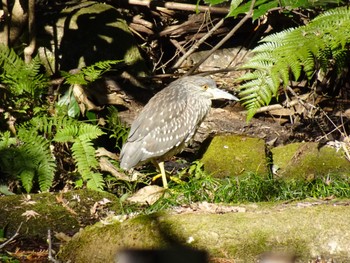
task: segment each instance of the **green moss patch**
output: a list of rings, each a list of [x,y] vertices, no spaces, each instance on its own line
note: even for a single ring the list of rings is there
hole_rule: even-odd
[[[271,151],[273,155],[273,164],[280,169],[276,171],[279,176],[287,178],[312,179],[316,177],[325,176],[329,174],[350,174],[350,162],[345,157],[344,152],[327,146],[320,148],[318,144],[313,142],[309,142],[305,143],[295,143],[274,148]]]
[[[329,204],[322,202],[303,202],[305,203],[279,204],[274,204],[251,207],[246,205],[246,212],[216,214],[200,213],[196,212],[184,214],[167,214],[143,216],[120,223],[104,226],[98,224],[79,233],[61,250],[60,259],[64,261],[71,260],[77,263],[84,262],[88,259],[92,262],[113,262],[115,256],[119,250],[127,248],[150,249],[181,246],[208,251],[212,257],[227,258],[233,259],[238,262],[255,262],[258,256],[267,251],[284,251],[295,254],[302,263],[316,256],[330,257],[341,262],[345,259],[350,259],[350,236],[348,232],[348,223],[345,219],[350,212],[350,207],[341,202]],[[99,251],[97,255],[93,248]]]
[[[104,216],[109,211],[115,211],[119,214],[119,201],[114,195],[95,191],[85,190],[80,190],[59,194],[54,194],[48,193],[27,195],[27,197],[23,195],[13,195],[0,197],[0,227],[3,228],[6,226],[6,236],[8,237],[14,234],[21,222],[20,238],[37,242],[41,241],[46,243],[48,229],[54,232],[62,232],[68,235],[72,235],[78,231],[83,226],[94,223],[99,220],[99,216]],[[112,202],[99,206],[94,213],[91,212],[96,202],[103,200],[105,198]]]
[[[204,170],[216,177],[222,177],[235,176],[245,174],[252,172],[261,175],[265,175],[269,173],[268,162],[264,140],[238,135],[220,135],[213,138],[208,148],[204,154],[201,160],[204,164]]]

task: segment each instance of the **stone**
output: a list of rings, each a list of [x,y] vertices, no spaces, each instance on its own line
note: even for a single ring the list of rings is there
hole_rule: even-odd
[[[349,225],[347,220],[350,210],[346,200],[336,202],[326,202],[322,201],[282,203],[262,203],[254,206],[245,204],[246,212],[231,212],[222,214],[194,213],[175,214],[171,211],[134,217],[121,222],[116,222],[109,224],[98,223],[79,232],[62,248],[59,254],[59,259],[63,262],[114,262],[117,253],[125,249],[133,249],[154,250],[168,248],[187,248],[207,251],[211,257],[223,261],[210,261],[212,262],[257,262],[257,259],[268,252],[287,253],[296,257],[299,262],[309,262],[313,258],[321,257],[334,260],[328,262],[349,262],[350,256],[350,244]]]
[[[252,172],[261,175],[267,175],[269,172],[269,162],[266,153],[266,149],[264,140],[258,138],[254,138],[241,135],[218,135],[212,139],[201,160],[203,162],[205,171],[216,177],[222,178],[223,177],[243,175]]]
[[[283,178],[304,179],[311,180],[317,177],[326,176],[330,174],[349,174],[350,170],[350,162],[345,157],[344,151],[336,149],[326,145],[320,148],[318,143],[314,142],[303,142],[301,143],[293,143],[276,147],[271,150],[274,166],[276,170],[275,174]]]

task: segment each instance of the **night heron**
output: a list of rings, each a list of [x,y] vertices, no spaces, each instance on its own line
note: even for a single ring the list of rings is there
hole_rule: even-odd
[[[238,100],[236,97],[228,93],[217,88],[215,81],[208,77],[194,76],[189,76],[178,79],[152,97],[132,124],[128,138],[121,151],[120,160],[120,167],[125,170],[129,170],[139,164],[151,161],[157,164],[161,173],[164,188],[167,188],[167,181],[164,166],[164,160],[182,151],[194,135],[198,127],[209,112],[211,105],[211,100],[216,99]]]

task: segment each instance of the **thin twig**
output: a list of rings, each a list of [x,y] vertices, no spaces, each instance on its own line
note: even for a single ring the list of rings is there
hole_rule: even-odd
[[[157,8],[161,7],[165,7],[165,8],[174,10],[191,11],[195,12],[197,10],[202,12],[207,11],[209,11],[213,13],[223,14],[227,14],[229,12],[229,8],[225,7],[219,7],[205,6],[193,4],[180,3],[176,2],[163,2],[159,1],[143,0],[129,0],[128,3],[132,5],[135,5],[146,6],[150,8],[153,7]]]
[[[185,75],[190,75],[207,59],[218,49],[229,39],[233,36],[236,32],[247,20],[251,18],[253,14],[253,10],[255,3],[256,0],[253,0],[251,4],[250,8],[248,12],[232,30],[218,43],[215,47],[211,49],[205,57],[204,57],[188,71]],[[220,23],[222,20],[219,21],[219,22]]]
[[[4,243],[0,245],[0,249],[4,247],[13,240],[19,235],[19,232],[22,226],[23,222],[22,221],[17,229],[15,234],[5,242]]]
[[[183,55],[176,63],[173,67],[173,68],[177,68],[185,61],[187,57],[193,53],[194,51],[198,49],[200,45],[204,43],[216,30],[222,26],[224,22],[224,18],[223,18],[205,35],[199,40]]]
[[[48,237],[47,241],[49,246],[48,249],[48,259],[50,262],[59,263],[59,261],[55,259],[52,255],[52,244],[51,231],[52,230],[48,229]]]

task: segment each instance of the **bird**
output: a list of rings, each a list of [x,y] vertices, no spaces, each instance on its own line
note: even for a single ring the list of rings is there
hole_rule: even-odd
[[[162,177],[163,188],[168,187],[164,166],[164,161],[182,151],[190,142],[201,123],[208,114],[211,108],[212,100],[216,99],[239,100],[238,98],[231,94],[218,88],[215,81],[211,77],[195,76],[185,76],[174,81],[151,98],[132,123],[129,133],[120,153],[120,168],[128,171],[137,166],[147,162],[151,161],[158,167]]]

